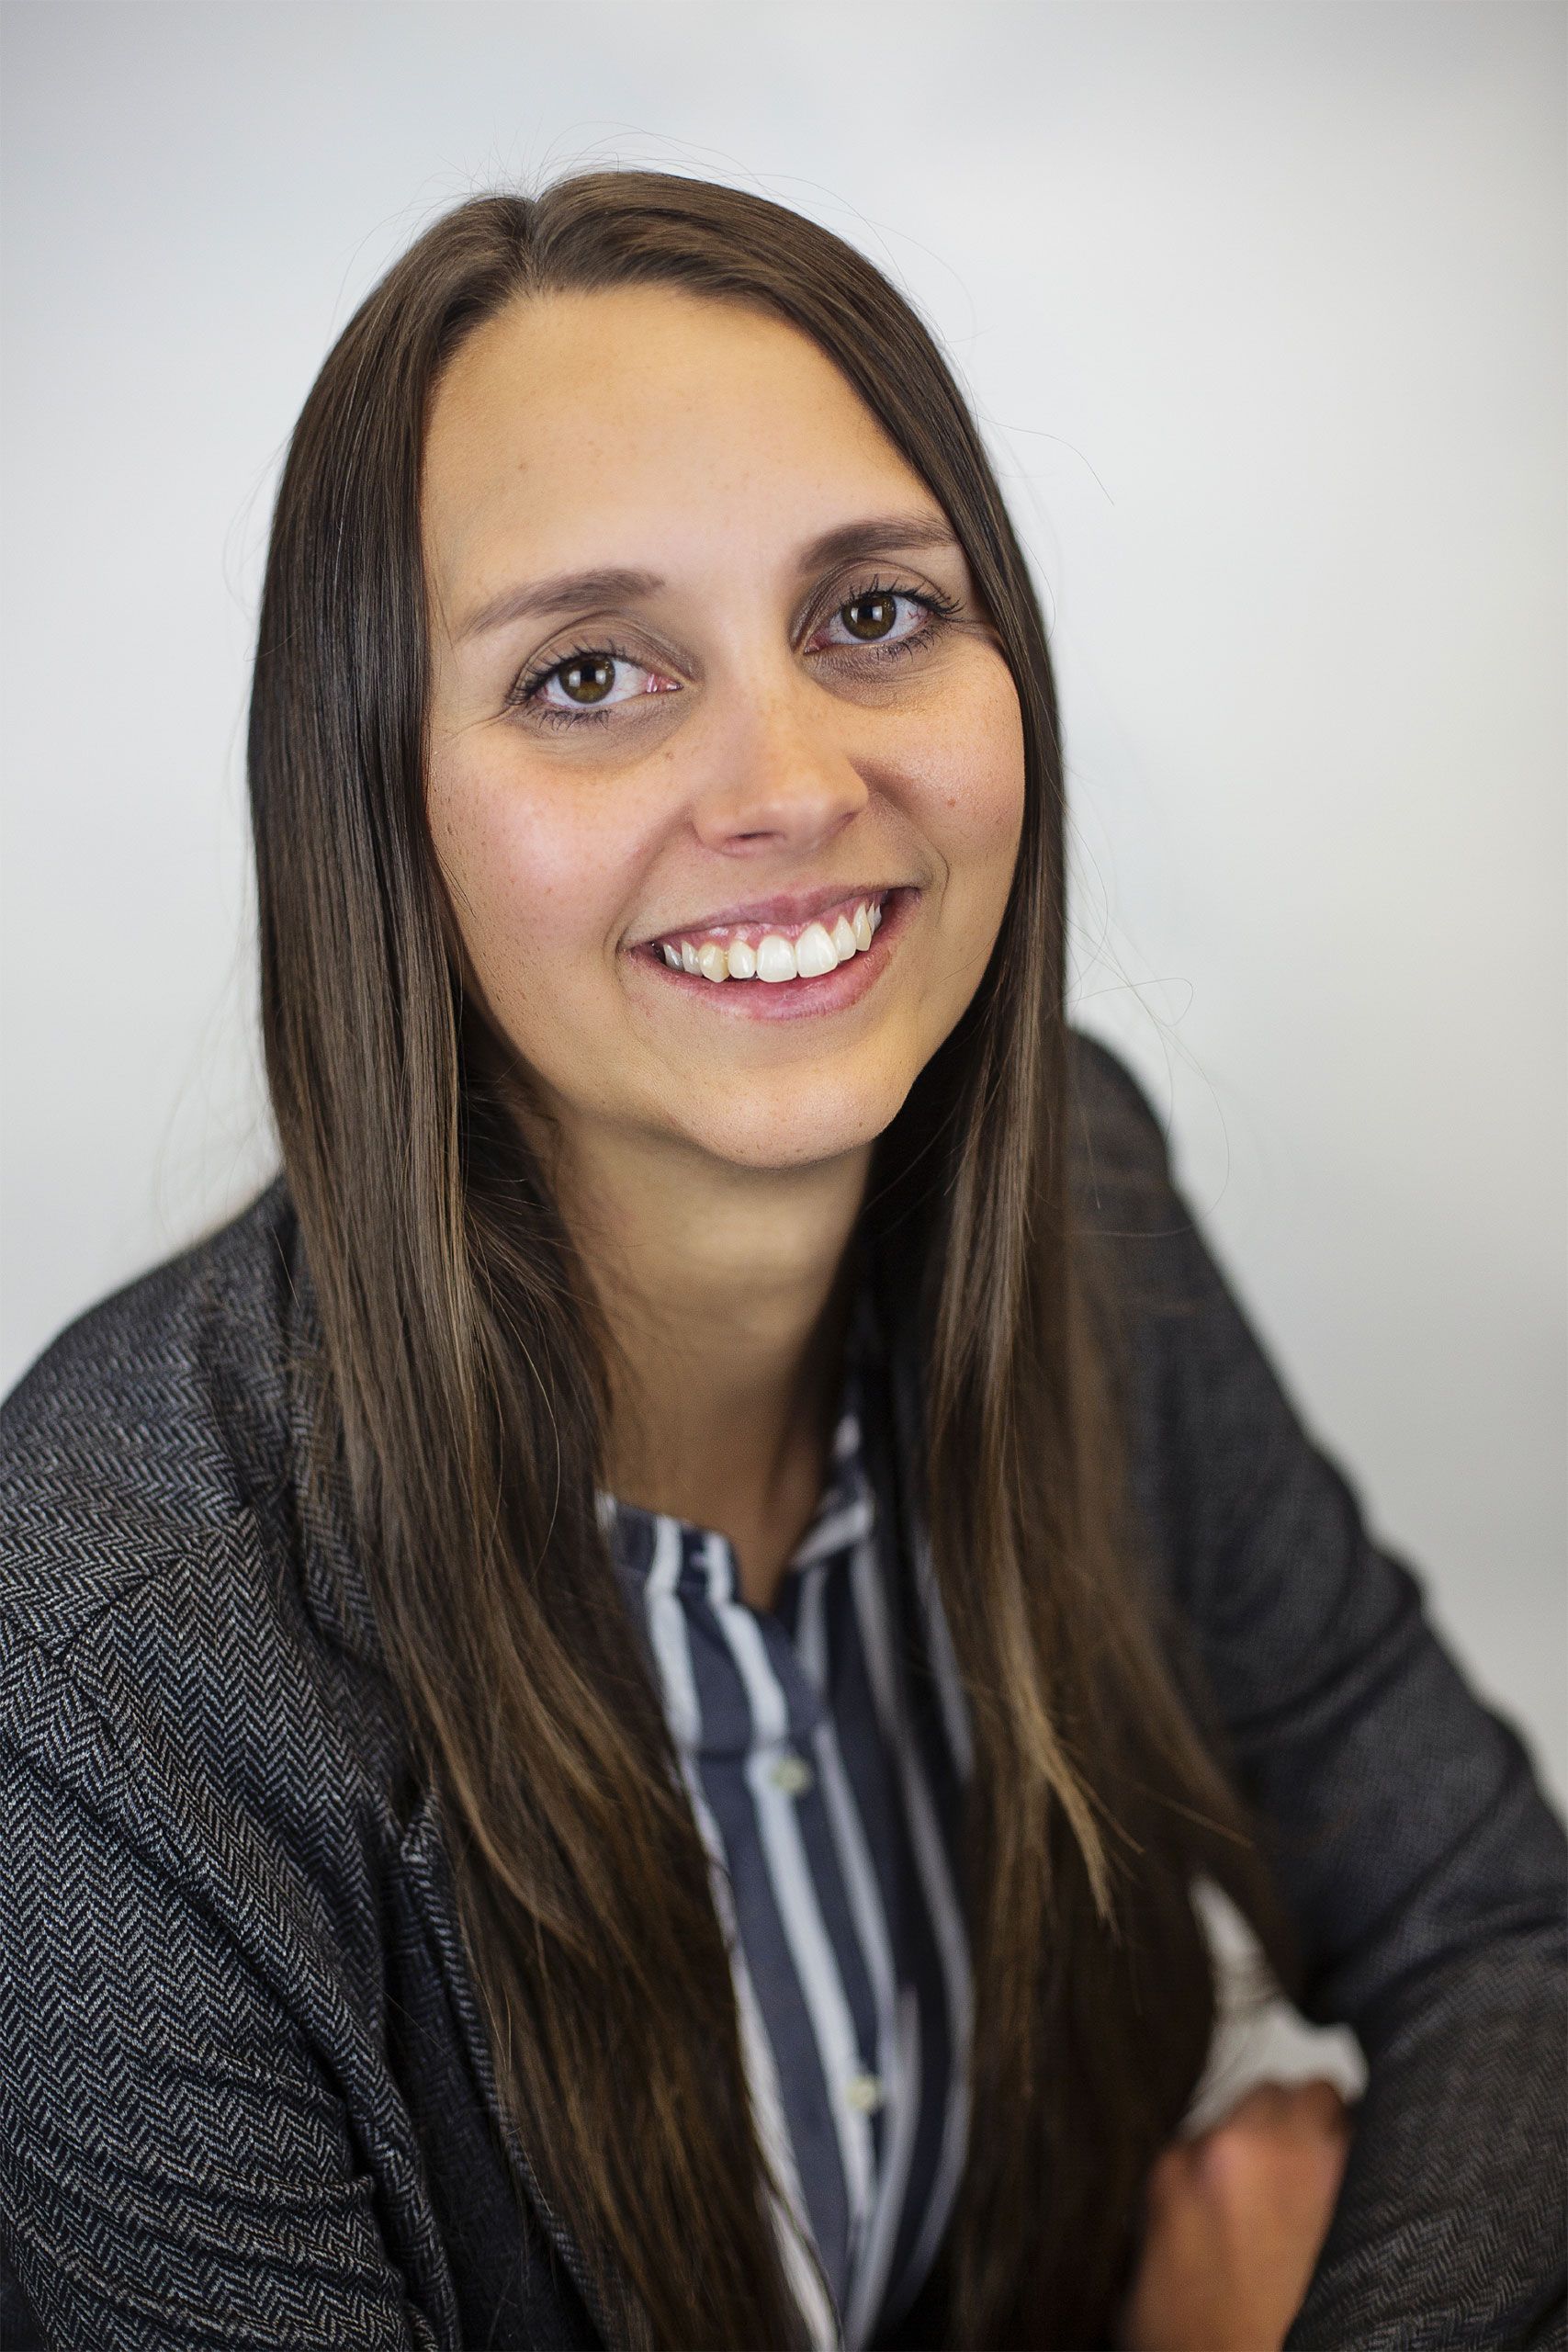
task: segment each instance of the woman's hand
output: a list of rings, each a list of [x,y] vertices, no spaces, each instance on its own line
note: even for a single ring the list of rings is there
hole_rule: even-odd
[[[1145,2233],[1139,2264],[1122,2312],[1117,2340],[1122,2352],[1277,2352],[1303,2301],[1336,2203],[1352,2134],[1349,2110],[1335,2085],[1317,2079],[1292,2086],[1266,2082],[1250,2090],[1219,2125],[1164,2148],[1150,2171],[1145,2191]]]

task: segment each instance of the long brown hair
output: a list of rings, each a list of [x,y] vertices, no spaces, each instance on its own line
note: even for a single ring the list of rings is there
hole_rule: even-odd
[[[897,1329],[925,1409],[918,1498],[975,1731],[964,1847],[975,1982],[969,2149],[942,2271],[952,2346],[1075,2346],[1105,2340],[1134,2255],[1141,2180],[1189,2101],[1211,2040],[1215,1990],[1190,1882],[1206,1871],[1239,1903],[1288,1988],[1297,1962],[1252,1822],[1185,1702],[1139,1579],[1114,1306],[1070,1184],[1063,778],[1052,670],[1037,600],[973,419],[928,330],[882,274],[829,232],[759,196],[682,176],[628,170],[468,200],[436,221],[385,276],[339,337],[303,407],[281,477],[262,605],[249,740],[267,1077],[323,1331],[319,1458],[335,1465],[417,1756],[438,1790],[470,1963],[534,2195],[586,2250],[579,2286],[612,2340],[656,2347],[792,2346],[803,2334],[773,2228],[706,1859],[594,1508],[607,1407],[604,1341],[556,1201],[524,1144],[454,968],[423,808],[428,619],[420,530],[421,455],[434,386],[463,337],[517,297],[649,283],[762,305],[814,338],[951,518],[1018,688],[1024,725],[1027,805],[1017,872],[997,949],[973,1003],[880,1142],[862,1236],[911,1308]]]

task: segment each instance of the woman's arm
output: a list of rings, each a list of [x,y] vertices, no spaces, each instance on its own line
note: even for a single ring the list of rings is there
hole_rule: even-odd
[[[1348,2022],[1370,2066],[1335,2215],[1305,2298],[1285,2340],[1288,2352],[1353,2345],[1360,2352],[1546,2342],[1562,2324],[1565,2267],[1568,1843],[1517,1730],[1480,1701],[1426,1617],[1418,1577],[1370,1537],[1354,1489],[1307,1433],[1172,1182],[1165,1142],[1152,1110],[1120,1062],[1090,1049],[1143,1143],[1127,1145],[1131,1187],[1114,1207],[1140,1300],[1144,1495],[1241,1784],[1276,1833],[1279,1875],[1301,1929],[1308,1972],[1301,2007],[1315,2023]]]
[[[1337,2199],[1350,2134],[1350,2115],[1336,2085],[1322,2079],[1290,2086],[1257,2084],[1219,2123],[1170,2143],[1155,2162],[1146,2185],[1140,2259],[1113,2339],[1119,2352],[1277,2352],[1306,2290]]]
[[[139,1805],[136,1773],[85,1681],[0,1611],[0,2216],[9,2257],[51,2345],[106,2351],[291,2352],[332,2341],[370,2352],[433,2352],[452,2335],[414,2306],[381,2241],[370,2176],[358,2160],[344,2102],[297,2024],[205,1906],[183,1890],[179,1865]]]

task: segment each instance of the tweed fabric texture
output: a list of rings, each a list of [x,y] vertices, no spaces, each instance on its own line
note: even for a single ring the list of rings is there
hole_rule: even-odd
[[[90,2352],[594,2346],[615,2335],[564,2217],[533,2203],[520,2230],[510,2179],[532,2186],[532,2163],[503,2119],[462,1951],[437,1806],[418,1778],[384,1675],[363,1566],[310,1505],[302,1474],[314,1306],[287,1191],[277,1183],[233,1224],[83,1317],[41,1358],[0,1413],[0,2339]],[[1417,1573],[1371,1537],[1356,1489],[1310,1435],[1174,1183],[1158,1121],[1123,1064],[1081,1035],[1074,1039],[1073,1168],[1086,1216],[1112,1240],[1134,1308],[1134,1461],[1158,1607],[1180,1631],[1191,1689],[1277,1838],[1276,1862],[1308,1957],[1307,2016],[1355,2029],[1370,2068],[1338,2207],[1286,2352],[1563,2346],[1568,2191],[1568,1842],[1516,1725],[1482,1702],[1432,1626]],[[940,2344],[918,2305],[897,2343]]]

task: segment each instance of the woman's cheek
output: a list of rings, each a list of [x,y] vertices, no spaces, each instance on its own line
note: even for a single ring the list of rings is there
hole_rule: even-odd
[[[471,959],[502,999],[513,995],[517,980],[554,968],[602,939],[614,922],[607,891],[607,845],[602,823],[569,792],[532,790],[511,772],[481,771],[468,777],[449,776],[431,797],[432,835]]]
[[[992,675],[983,677],[959,708],[953,710],[942,738],[940,759],[931,764],[926,797],[931,835],[955,878],[994,876],[994,869],[1004,868],[1009,880],[1021,832],[1024,806],[1024,752],[1021,716],[1010,678],[1003,667],[999,685]]]

